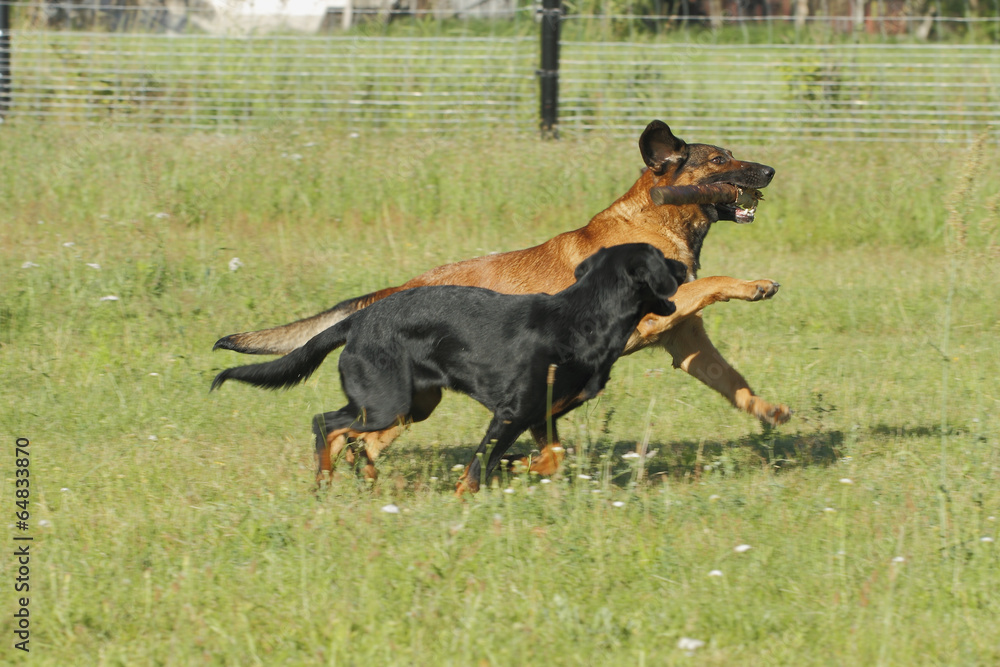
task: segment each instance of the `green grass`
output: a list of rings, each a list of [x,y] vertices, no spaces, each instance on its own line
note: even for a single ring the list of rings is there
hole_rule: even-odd
[[[720,225],[707,239],[702,274],[777,278],[784,287],[772,302],[719,304],[705,313],[711,337],[761,394],[797,409],[791,423],[769,434],[651,350],[620,360],[605,393],[560,422],[572,452],[564,474],[549,483],[515,477],[463,503],[452,498],[455,464],[465,462],[488,422],[483,407],[450,394],[432,419],[414,427],[380,461],[381,481],[370,491],[345,466],[329,494],[312,496],[311,414],[341,405],[334,357],[303,387],[277,394],[237,385],[206,393],[218,369],[251,360],[210,349],[223,334],[289,321],[447,261],[533,244],[586,221],[631,185],[640,163],[633,140],[580,140],[543,143],[517,136],[460,134],[448,138],[275,131],[229,137],[103,132],[84,134],[21,125],[0,134],[0,429],[8,445],[0,496],[13,512],[14,437],[31,438],[32,656],[37,664],[719,664],[996,664],[1000,659],[998,545],[1000,481],[1000,329],[996,163],[984,159],[969,184],[958,177],[974,148],[734,144],[736,156],[768,162],[779,170],[753,226]],[[649,432],[649,482],[634,487],[632,467],[620,458]],[[948,244],[957,266],[950,305],[945,201],[957,191],[960,200]],[[0,624],[2,659],[13,658],[10,614]],[[676,646],[683,636],[706,641],[692,659]],[[0,559],[0,580],[12,583],[16,564]]]

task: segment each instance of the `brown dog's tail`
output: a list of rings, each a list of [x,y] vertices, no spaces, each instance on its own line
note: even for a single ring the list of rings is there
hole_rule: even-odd
[[[402,289],[401,287],[391,287],[358,297],[343,301],[332,308],[313,316],[284,325],[263,330],[229,335],[218,340],[212,349],[225,349],[247,354],[287,354],[306,344],[310,339],[354,313]]]
[[[347,320],[333,325],[312,338],[304,345],[282,357],[268,362],[226,369],[217,375],[212,384],[210,391],[214,390],[228,380],[232,379],[269,389],[290,388],[307,379],[322,363],[331,352],[346,342],[353,320]]]

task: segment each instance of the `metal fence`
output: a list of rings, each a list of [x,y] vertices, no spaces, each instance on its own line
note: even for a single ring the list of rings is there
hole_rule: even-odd
[[[183,36],[29,31],[14,34],[10,117],[69,123],[110,123],[116,125],[228,130],[241,126],[278,121],[442,130],[460,123],[530,128],[534,122],[537,94],[533,74],[535,40],[270,36],[237,38],[197,35]]]
[[[562,44],[560,109],[561,131],[618,129],[637,119],[665,115],[682,127],[724,134],[728,139],[772,136],[842,140],[966,141],[985,131],[1000,131],[1000,47],[914,45],[740,46],[568,43]]]
[[[341,127],[345,129],[391,128],[442,133],[462,125],[534,132],[538,128],[538,36],[465,38],[328,35],[226,35],[60,30],[23,28],[11,30],[11,78],[6,121],[228,131],[280,121]],[[772,137],[832,140],[966,141],[986,131],[1000,136],[1000,46],[939,44],[722,45],[669,41],[648,36],[634,41],[565,40],[561,43],[559,129],[564,136],[596,131],[631,135],[651,118],[663,118],[689,132],[723,139]]]

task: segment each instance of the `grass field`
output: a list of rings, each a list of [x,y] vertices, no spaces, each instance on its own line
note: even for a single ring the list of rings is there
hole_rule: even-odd
[[[452,498],[455,464],[466,461],[489,419],[484,409],[461,396],[449,395],[432,419],[411,429],[380,462],[381,479],[371,491],[344,465],[331,491],[315,498],[309,424],[313,413],[342,405],[333,356],[307,385],[279,394],[233,385],[208,395],[216,371],[251,359],[210,349],[220,335],[290,321],[445,262],[529,245],[583,224],[633,183],[641,163],[633,141],[596,139],[543,143],[522,136],[458,134],[447,138],[267,130],[233,137],[102,132],[74,133],[22,125],[0,131],[0,430],[6,444],[0,500],[15,512],[15,437],[30,438],[31,661],[38,664],[771,665],[1000,664],[1000,523],[1000,257],[999,168],[990,147],[822,144],[731,146],[736,154],[778,168],[753,226],[718,225],[706,242],[702,274],[779,279],[783,289],[771,302],[719,304],[706,312],[707,327],[720,349],[764,397],[793,406],[794,420],[771,434],[651,350],[620,360],[605,393],[561,422],[570,464],[552,482],[513,477],[463,503]],[[13,661],[14,559],[12,518],[5,529],[0,661]],[[655,454],[640,485],[625,454],[646,437]]]

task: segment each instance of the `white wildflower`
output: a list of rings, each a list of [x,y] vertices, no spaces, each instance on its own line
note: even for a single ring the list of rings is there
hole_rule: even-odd
[[[400,508],[396,505],[391,503],[382,507],[380,511],[391,514],[397,514],[400,512]]]
[[[744,553],[752,548],[749,544],[741,544],[733,548],[736,553]]]
[[[692,652],[705,646],[705,642],[701,640],[687,637],[682,637],[678,642],[678,648],[685,651]]]

